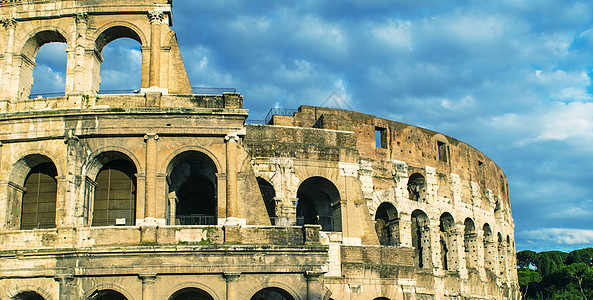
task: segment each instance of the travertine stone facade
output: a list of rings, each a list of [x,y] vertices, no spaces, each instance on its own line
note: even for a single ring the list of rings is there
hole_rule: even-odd
[[[267,125],[244,124],[248,114],[240,94],[192,95],[170,23],[170,1],[0,1],[0,15],[5,28],[0,29],[1,78],[0,107],[0,299],[218,299],[518,299],[513,228],[507,180],[501,169],[481,152],[462,142],[433,131],[356,112],[302,105],[292,116],[275,115]],[[142,92],[130,95],[102,95],[98,93],[102,46],[121,36],[136,38],[143,46]],[[28,99],[36,51],[42,44],[53,41],[68,42],[68,71],[65,97]]]

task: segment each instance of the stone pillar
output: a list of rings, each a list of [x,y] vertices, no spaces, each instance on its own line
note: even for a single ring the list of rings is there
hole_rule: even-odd
[[[12,90],[17,87],[13,83],[13,72],[19,69],[13,67],[14,62],[13,58],[15,38],[15,31],[17,24],[16,19],[6,19],[1,21],[4,27],[7,32],[6,51],[4,54],[4,68],[2,76],[2,81],[1,94],[8,96],[11,98],[16,98],[18,95],[17,91]]]
[[[160,68],[161,32],[161,28],[163,24],[164,17],[164,13],[162,11],[158,11],[149,11],[148,16],[150,23],[151,30],[150,53],[149,85],[150,88],[157,87],[161,87],[160,78]]]
[[[217,197],[217,208],[218,222],[217,220],[218,225],[224,225],[227,216],[226,205],[227,200],[226,196],[227,178],[226,173],[216,173],[217,183],[216,187],[217,189],[216,193]]]
[[[235,134],[230,134],[225,136],[226,146],[226,172],[227,176],[226,181],[226,213],[227,223],[235,223],[232,219],[236,220],[238,216],[237,199],[237,162],[236,158],[237,146],[237,141],[239,140],[239,136]]]
[[[79,209],[83,209],[82,205],[78,205],[77,200],[77,165],[77,147],[79,139],[74,133],[72,129],[70,129],[64,139],[64,142],[67,146],[67,153],[66,172],[62,188],[64,188],[63,194],[58,191],[58,194],[64,199],[57,202],[63,204],[63,206],[56,206],[57,213],[56,226],[75,226],[79,225],[82,226],[82,222],[76,218],[81,217],[81,212],[75,210]]]
[[[59,274],[54,277],[54,280],[58,282],[59,284],[59,299],[62,300],[78,299],[74,283],[74,278],[72,275],[68,274]]]
[[[222,274],[226,281],[226,300],[238,300],[238,296],[237,281],[241,274],[240,272],[226,272]]]
[[[65,94],[68,95],[75,95],[90,94],[92,91],[92,69],[93,65],[85,62],[87,59],[87,55],[92,55],[91,53],[87,53],[85,46],[89,19],[87,13],[79,13],[74,16],[74,30],[76,33],[76,38],[73,45],[67,45],[71,47],[66,50],[67,54],[67,68]]]
[[[144,137],[146,144],[146,164],[145,168],[146,172],[145,183],[144,220],[141,222],[147,225],[158,225],[157,215],[156,198],[157,193],[156,188],[156,180],[157,150],[157,142],[159,138],[158,134],[154,133],[147,133]]]
[[[319,283],[319,278],[323,273],[324,272],[316,271],[306,271],[304,275],[305,275],[307,284],[307,300],[318,300],[322,299],[322,286],[320,282]]]
[[[154,300],[154,284],[156,280],[157,274],[153,273],[144,273],[138,275],[140,279],[142,282],[142,300]]]
[[[26,190],[26,188],[11,181],[6,182],[2,182],[2,185],[6,185],[6,201],[1,202],[9,206],[6,208],[7,214],[5,218],[6,222],[6,230],[20,230],[21,213],[22,197]]]

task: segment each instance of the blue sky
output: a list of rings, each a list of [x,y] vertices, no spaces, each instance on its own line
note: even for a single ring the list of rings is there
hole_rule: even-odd
[[[327,0],[287,1],[257,1],[223,0],[217,1],[175,0],[173,21],[192,86],[233,87],[243,95],[252,120],[263,119],[270,107],[296,108],[303,104],[320,106],[334,91],[354,110],[435,130],[469,143],[497,162],[509,178],[517,248],[537,250],[570,250],[593,245],[593,88],[591,81],[593,62],[593,4],[587,2],[551,0],[451,1],[405,0],[394,1],[370,0],[331,1]],[[109,44],[103,51],[102,90],[139,88],[140,58],[139,44],[131,40],[121,39]],[[34,92],[63,91],[64,45],[51,44],[42,47],[37,60]]]

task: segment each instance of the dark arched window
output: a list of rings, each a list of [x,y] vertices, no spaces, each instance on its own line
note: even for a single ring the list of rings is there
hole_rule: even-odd
[[[174,220],[175,224],[186,225],[213,225],[217,224],[217,192],[216,183],[217,179],[216,175],[217,171],[215,164],[206,154],[195,151],[187,151],[176,156],[169,165],[168,172],[169,180],[170,218]]]
[[[95,189],[93,212],[92,226],[126,225],[130,226],[135,224],[136,200],[136,182],[135,177],[136,169],[134,164],[130,161],[118,159],[109,162],[104,165],[99,172],[95,181],[97,185]]]
[[[298,199],[297,208],[297,224],[314,224],[321,225],[323,231],[341,231],[341,208],[339,191],[331,181],[321,177],[311,177],[304,181],[299,187],[297,194]]]
[[[56,179],[57,173],[56,166],[52,163],[41,163],[31,169],[24,183],[25,193],[23,194],[21,214],[21,229],[47,228],[51,228],[55,227],[57,183]]]
[[[172,300],[214,300],[214,298],[208,293],[200,289],[196,288],[185,288],[176,292],[167,299]]]
[[[411,224],[412,246],[415,252],[414,261],[416,267],[421,268],[432,268],[431,249],[431,245],[430,224],[427,214],[420,210],[416,210],[412,212],[411,219]]]
[[[104,290],[98,291],[92,294],[88,299],[91,300],[127,300],[127,299],[124,295],[119,292],[115,291],[116,290],[106,289],[108,290]]]
[[[10,299],[19,300],[45,300],[42,296],[35,292],[31,291],[25,291],[27,292],[22,292],[18,294],[12,298]]]
[[[474,223],[471,218],[466,218],[464,225],[464,247],[466,264],[466,268],[476,268],[478,262],[477,240],[477,236]]]
[[[441,214],[439,227],[440,229],[441,259],[443,270],[457,270],[457,264],[456,249],[455,222],[452,216],[448,213]]]
[[[426,182],[425,177],[418,173],[413,173],[409,178],[407,185],[409,195],[409,199],[414,201],[418,201],[425,202],[426,200]]]
[[[259,291],[251,297],[251,300],[295,300],[295,299],[291,294],[284,290],[279,288],[266,288]]]
[[[390,203],[385,202],[380,204],[377,210],[375,218],[375,228],[379,241],[381,245],[399,245],[399,220],[398,213],[394,205]]]

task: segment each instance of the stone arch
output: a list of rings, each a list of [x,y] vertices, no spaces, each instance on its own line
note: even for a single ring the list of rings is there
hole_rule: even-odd
[[[102,51],[106,45],[115,40],[121,38],[130,38],[137,41],[141,46],[145,46],[148,44],[147,41],[146,36],[140,28],[134,24],[130,22],[122,21],[112,21],[104,25],[96,30],[96,35],[94,38],[96,50],[98,53],[102,53]]]
[[[488,223],[485,223],[483,227],[483,244],[484,255],[483,253],[484,261],[484,265],[485,269],[492,270],[494,269],[496,258],[496,250],[495,246],[494,237],[491,227]]]
[[[126,154],[118,151],[106,151],[98,154],[94,157],[89,164],[93,168],[87,174],[94,177],[87,177],[85,184],[85,200],[90,210],[89,217],[92,226],[101,226],[124,225],[131,226],[135,225],[137,206],[137,176],[138,172],[136,163]]]
[[[21,60],[18,78],[18,86],[17,93],[18,97],[25,99],[29,97],[34,80],[33,75],[33,70],[35,66],[35,59],[38,51],[45,44],[53,42],[71,44],[67,33],[58,27],[40,27],[27,34],[27,38],[20,49],[21,56],[17,59]]]
[[[222,165],[216,155],[208,149],[200,146],[193,145],[191,146],[187,146],[181,147],[174,151],[169,154],[165,159],[159,169],[161,173],[170,173],[171,162],[178,156],[182,153],[190,151],[200,152],[208,157],[214,164],[217,170],[223,170]]]
[[[289,295],[295,300],[300,300],[302,299],[297,291],[294,286],[292,286],[286,282],[282,282],[276,279],[277,280],[273,280],[266,282],[261,282],[255,285],[251,288],[243,293],[244,296],[248,296],[248,299],[255,300],[255,299],[251,298],[256,295],[259,291],[264,290],[269,288],[276,289],[280,289]],[[294,279],[292,280],[294,284]]]
[[[426,202],[426,192],[427,186],[425,177],[419,173],[414,173],[408,178],[407,188],[409,195],[409,199],[413,201]]]
[[[414,249],[414,263],[417,268],[432,268],[431,243],[430,221],[427,214],[423,210],[415,209],[411,215],[411,226],[412,246]]]
[[[89,300],[102,300],[95,297],[103,291],[113,291],[125,297],[125,299],[130,300],[136,299],[133,293],[131,293],[122,286],[114,283],[103,283],[97,285],[85,292],[85,293],[82,299]]]
[[[95,151],[90,155],[91,159],[87,162],[85,167],[83,169],[83,175],[89,178],[94,180],[103,166],[108,162],[116,158],[130,160],[134,165],[138,174],[144,173],[144,171],[140,162],[134,153],[123,147],[111,146],[101,148]]]
[[[297,224],[316,224],[321,225],[323,231],[342,231],[341,210],[341,201],[340,194],[335,184],[324,177],[316,176],[308,178],[301,183],[297,191]]]
[[[506,254],[507,256],[506,245],[504,244],[504,240],[502,235],[499,231],[497,240],[498,242],[498,255],[499,271],[499,275],[505,276],[506,272]]]
[[[252,296],[251,296],[250,300],[266,300],[270,299],[281,300],[296,300],[296,298],[289,292],[281,288],[273,287],[269,287],[262,289],[257,292]]]
[[[212,225],[217,224],[218,196],[218,169],[215,162],[204,152],[193,150],[189,150],[178,154],[169,161],[167,168],[167,193],[169,196],[168,210],[170,220],[175,220],[175,224],[188,225]]]
[[[439,224],[440,248],[440,252],[442,267],[445,270],[457,270],[457,256],[458,254],[456,250],[457,249],[456,236],[457,234],[455,221],[453,217],[450,213],[446,212],[441,215]]]
[[[201,289],[193,287],[187,287],[182,289],[181,289],[172,294],[168,299],[171,300],[180,300],[191,299],[210,300],[214,300],[214,298],[207,292]]]
[[[379,206],[376,211],[375,216],[375,230],[377,234],[379,241],[381,245],[385,245],[394,246],[399,245],[400,241],[399,228],[399,215],[397,210],[395,206],[391,203],[387,202],[382,202]]]
[[[477,268],[478,264],[477,234],[475,224],[473,220],[469,217],[464,220],[464,246],[465,256],[466,268]]]
[[[203,284],[198,282],[187,281],[176,285],[169,289],[163,294],[167,299],[171,299],[171,298],[176,292],[187,289],[198,289],[205,292],[206,293],[215,300],[218,300],[223,298],[215,292],[213,289]]]
[[[30,285],[19,285],[12,288],[8,289],[7,293],[9,299],[22,300],[51,300],[55,298],[47,291],[39,287]]]
[[[22,157],[13,164],[11,174],[9,180],[6,198],[8,199],[8,208],[7,229],[15,229],[52,228],[56,227],[57,179],[60,174],[58,169],[53,159],[43,154],[34,153],[36,154],[28,154]]]
[[[259,188],[261,194],[269,217],[272,225],[275,225],[275,220],[277,215],[276,212],[276,201],[275,199],[276,195],[275,190],[273,186],[270,182],[265,179],[261,177],[256,178]]]

